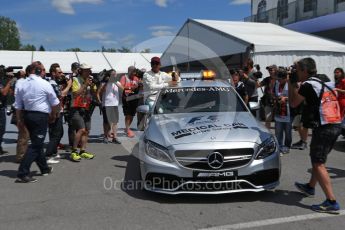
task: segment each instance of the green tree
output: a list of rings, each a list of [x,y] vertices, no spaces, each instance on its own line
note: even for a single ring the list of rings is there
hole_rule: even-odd
[[[117,50],[118,52],[123,53],[130,53],[131,51],[132,50],[126,47],[122,47],[122,48]]]
[[[39,48],[39,51],[45,51],[45,49],[42,44]]]
[[[19,31],[17,27],[16,22],[6,17],[0,16],[0,50],[19,50],[20,46],[20,40]]]
[[[20,49],[20,50],[25,51],[36,51],[36,47],[34,45],[30,44],[25,44],[27,45],[22,45]]]
[[[66,49],[66,51],[77,52],[82,52],[82,50],[81,49],[76,47],[77,48],[72,48]]]
[[[149,48],[147,48],[143,50],[139,53],[151,53],[151,49]]]

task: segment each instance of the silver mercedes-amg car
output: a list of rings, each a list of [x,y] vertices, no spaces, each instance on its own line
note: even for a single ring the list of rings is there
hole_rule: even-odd
[[[141,176],[146,190],[169,194],[193,193],[206,194],[214,194],[244,192],[248,191],[257,192],[274,189],[279,183],[281,167],[280,160],[280,155],[275,137],[259,122],[255,119],[245,104],[229,82],[218,80],[185,80],[175,85],[161,89],[152,108],[146,105],[140,106],[137,110],[146,114],[145,123],[145,129],[139,141],[139,155]]]

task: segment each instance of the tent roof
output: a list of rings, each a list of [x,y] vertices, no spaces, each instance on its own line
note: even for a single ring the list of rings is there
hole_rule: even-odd
[[[276,52],[291,52],[304,51],[321,53],[324,52],[345,54],[345,46],[344,44],[321,38],[315,36],[293,31],[271,23],[260,23],[208,20],[188,19],[179,31],[168,47],[164,52],[161,59],[163,66],[169,66],[177,64],[210,59],[219,57],[247,53],[252,49],[255,53]]]
[[[215,29],[217,33],[220,32],[248,43],[254,45],[255,52],[284,51],[302,51],[306,50],[311,51],[344,52],[345,52],[345,45],[340,43],[321,38],[315,36],[293,31],[274,24],[268,23],[239,22],[229,21],[201,20],[189,19],[191,23],[196,23],[202,26]]]
[[[35,51],[8,51],[0,50],[0,64],[7,66],[21,66],[25,67],[34,61],[41,61],[47,70],[52,63],[59,63],[64,72],[70,72],[72,62],[86,63],[92,66],[92,71],[97,73],[105,69],[114,68],[119,73],[126,73],[129,66],[133,65],[138,68],[143,68],[148,70],[151,68],[150,63],[150,59],[154,56],[161,56],[161,53],[123,53],[89,52],[67,52]]]

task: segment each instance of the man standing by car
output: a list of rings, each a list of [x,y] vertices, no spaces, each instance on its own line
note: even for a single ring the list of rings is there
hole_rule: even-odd
[[[145,104],[152,106],[152,105],[156,98],[157,94],[160,89],[165,87],[168,86],[168,82],[172,81],[172,77],[166,73],[162,71],[160,71],[161,65],[160,58],[158,57],[153,57],[151,60],[151,70],[146,72],[143,77],[144,84],[144,88]]]
[[[73,128],[76,132],[75,138],[74,139],[72,151],[70,156],[71,160],[75,162],[79,162],[82,158],[87,159],[93,159],[95,155],[86,151],[86,147],[88,139],[89,132],[91,128],[91,117],[90,110],[92,99],[92,95],[96,94],[97,88],[92,82],[91,69],[92,67],[86,64],[82,64],[80,67],[80,75],[73,78],[72,91],[71,116],[71,120]],[[81,146],[79,153],[77,150],[79,143]]]
[[[59,103],[60,103],[51,85],[46,81],[42,79],[45,75],[45,69],[41,62],[34,62],[30,68],[30,76],[19,86],[15,100],[15,105],[17,116],[17,124],[19,128],[25,124],[29,132],[31,143],[19,166],[16,182],[23,183],[36,182],[37,180],[29,176],[31,165],[35,160],[43,176],[52,173],[52,167],[48,166],[43,150],[43,146],[48,126],[48,120],[52,122],[56,119],[58,113]]]
[[[305,121],[309,123],[313,130],[310,148],[310,154],[312,165],[312,175],[309,183],[304,184],[295,182],[297,189],[307,196],[314,196],[316,183],[319,183],[326,196],[326,200],[322,204],[316,205],[312,205],[311,209],[318,212],[323,212],[335,214],[338,214],[340,209],[335,197],[328,172],[325,166],[327,157],[331,150],[341,131],[340,121],[341,123],[340,114],[338,119],[329,119],[330,117],[334,118],[334,111],[331,110],[332,114],[328,114],[323,109],[326,104],[320,102],[321,101],[325,92],[332,93],[334,88],[334,83],[326,83],[318,78],[314,78],[317,72],[315,61],[311,58],[305,58],[297,61],[297,73],[298,79],[290,79],[289,84],[289,101],[291,107],[296,107],[302,103],[305,99],[306,103],[304,109],[308,111],[309,116]],[[293,83],[299,81],[303,82],[298,90]],[[324,111],[321,114],[320,110]]]

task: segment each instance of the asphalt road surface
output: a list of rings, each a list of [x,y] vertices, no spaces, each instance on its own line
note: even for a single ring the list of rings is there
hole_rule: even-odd
[[[127,139],[120,128],[120,137],[123,145],[107,144],[102,145],[100,135],[102,129],[100,116],[96,115],[94,117],[89,150],[97,154],[95,159],[78,163],[74,163],[66,159],[61,160],[60,164],[54,165],[54,174],[44,177],[40,176],[37,166],[33,164],[32,171],[39,181],[32,184],[20,184],[14,183],[18,166],[14,162],[16,132],[14,125],[8,125],[8,131],[5,135],[5,149],[11,153],[0,157],[0,229],[27,229],[132,229],[236,229],[314,229],[341,230],[345,229],[345,156],[345,139],[340,137],[329,158],[328,166],[331,174],[336,195],[342,209],[341,214],[337,216],[313,213],[309,208],[310,204],[318,203],[324,200],[324,195],[318,186],[316,198],[305,198],[297,192],[293,185],[295,181],[307,181],[310,175],[310,163],[307,151],[292,150],[289,154],[282,157],[282,170],[281,185],[274,191],[258,193],[250,193],[219,195],[182,195],[172,196],[150,193],[134,186],[135,182],[139,183],[139,166],[138,161],[132,154],[136,151],[137,145],[136,139]],[[123,129],[123,116],[119,127]],[[61,151],[62,156],[69,155]],[[62,143],[67,143],[65,136]],[[297,140],[296,132],[293,141]]]

